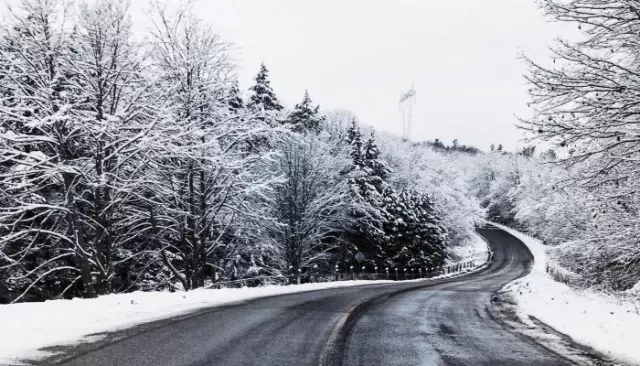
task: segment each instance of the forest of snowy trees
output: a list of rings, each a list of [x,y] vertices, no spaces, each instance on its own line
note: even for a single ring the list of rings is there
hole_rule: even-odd
[[[579,35],[556,43],[550,62],[523,58],[529,69],[526,77],[529,83],[533,117],[521,120],[520,127],[537,143],[548,148],[538,152],[532,145],[515,154],[494,153],[477,157],[477,163],[482,171],[476,186],[490,217],[510,225],[516,225],[541,239],[551,247],[548,270],[556,279],[578,287],[588,287],[608,291],[624,291],[640,284],[640,132],[638,121],[640,76],[638,72],[640,48],[640,1],[570,0],[540,0],[542,9],[550,20],[564,23],[578,31]]]
[[[230,46],[187,8],[170,9],[157,2],[148,13],[152,27],[143,37],[134,37],[126,0],[63,1],[59,0],[22,0],[7,13],[0,36],[0,303],[93,296],[116,292],[189,290],[220,281],[251,279],[253,284],[284,283],[293,276],[311,273],[349,273],[353,267],[371,272],[377,267],[438,270],[450,256],[450,247],[465,245],[484,218],[513,226],[539,238],[550,246],[549,273],[569,285],[613,291],[629,289],[640,281],[639,161],[637,108],[640,2],[611,3],[598,0],[545,0],[542,7],[553,19],[577,25],[585,37],[578,42],[559,42],[552,61],[546,66],[527,59],[533,117],[519,123],[534,141],[528,147],[509,153],[500,144],[487,147],[487,153],[455,141],[412,142],[368,128],[347,110],[321,111],[307,91],[291,109],[281,103],[271,85],[268,68],[263,64],[245,93],[238,84]]]
[[[281,281],[288,276],[312,271],[346,272],[353,266],[438,270],[447,258],[447,247],[467,240],[480,213],[464,195],[464,188],[447,192],[438,180],[457,179],[449,167],[438,173],[424,155],[434,156],[430,149],[361,127],[352,113],[341,111],[321,113],[307,92],[293,108],[283,107],[271,86],[267,67],[262,65],[246,94],[239,89],[228,45],[186,7],[172,10],[156,2],[149,14],[152,26],[144,37],[133,37],[127,0],[75,2],[52,0],[23,0],[8,11],[0,39],[0,302],[32,301],[142,290],[150,291],[200,288],[215,281],[252,278],[256,284]]]

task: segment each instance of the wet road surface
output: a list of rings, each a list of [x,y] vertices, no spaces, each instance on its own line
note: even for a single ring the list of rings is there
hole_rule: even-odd
[[[62,348],[60,355],[44,360],[40,364],[83,365],[103,366],[110,365],[142,366],[251,365],[368,365],[569,365],[567,361],[529,340],[510,333],[488,311],[493,293],[507,283],[525,274],[533,256],[521,242],[503,230],[487,227],[477,231],[488,240],[494,253],[493,261],[486,269],[463,277],[425,282],[410,282],[331,289],[265,298],[201,311],[188,315],[143,325],[108,335],[104,340],[71,348]]]

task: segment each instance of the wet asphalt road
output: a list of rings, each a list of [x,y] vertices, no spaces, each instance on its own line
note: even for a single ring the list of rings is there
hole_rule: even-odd
[[[265,298],[229,306],[200,311],[189,315],[148,324],[112,334],[102,341],[73,348],[62,348],[59,356],[46,360],[41,364],[146,366],[173,365],[187,366],[206,365],[218,366],[231,365],[451,365],[568,365],[567,361],[528,340],[508,332],[488,311],[493,293],[508,282],[525,274],[532,255],[523,244],[506,232],[496,229],[480,229],[479,233],[488,240],[494,253],[494,260],[485,270],[459,278],[421,283],[411,282],[332,289]]]

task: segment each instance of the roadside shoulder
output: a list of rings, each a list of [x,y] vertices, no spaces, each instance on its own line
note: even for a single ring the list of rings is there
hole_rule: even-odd
[[[539,241],[515,230],[500,225],[494,224],[520,240],[529,248],[535,258],[529,274],[506,285],[495,294],[489,311],[505,324],[508,329],[530,339],[578,364],[585,365],[627,365],[640,364],[640,351],[637,346],[637,339],[640,339],[640,314],[634,309],[632,304],[625,304],[612,297],[588,291],[578,291],[554,280],[545,270],[547,264],[546,247]]]

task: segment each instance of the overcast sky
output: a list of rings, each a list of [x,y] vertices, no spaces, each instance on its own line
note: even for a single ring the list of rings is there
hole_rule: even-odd
[[[521,132],[514,127],[515,116],[529,116],[527,89],[523,75],[525,67],[517,57],[521,51],[536,59],[545,60],[549,54],[547,48],[560,33],[559,25],[545,21],[534,0],[224,0],[200,0],[196,3],[197,15],[205,18],[224,39],[235,44],[241,88],[248,89],[263,60],[271,72],[272,86],[283,104],[292,106],[302,98],[305,88],[324,111],[342,107],[353,111],[363,123],[401,135],[400,95],[414,83],[417,91],[417,101],[414,111],[412,139],[417,141],[438,138],[448,143],[456,137],[461,143],[474,145],[486,150],[491,143],[502,143],[510,150],[523,145]],[[140,23],[147,0],[132,0],[136,20]]]
[[[301,99],[306,88],[323,109],[344,108],[354,111],[363,123],[401,135],[401,119],[398,102],[401,94],[414,82],[417,92],[417,103],[414,111],[412,140],[439,139],[447,141],[457,138],[463,143],[486,149],[492,142],[504,144],[509,150],[522,145],[520,132],[514,127],[515,115],[528,116],[526,85],[522,75],[526,68],[517,57],[520,51],[537,58],[545,59],[548,55],[547,47],[559,33],[558,25],[546,22],[533,0],[466,0],[446,1],[424,0],[200,0],[197,14],[205,18],[223,38],[236,44],[241,49],[237,54],[241,87],[249,88],[262,60],[270,70],[273,88],[283,103],[293,105]]]

